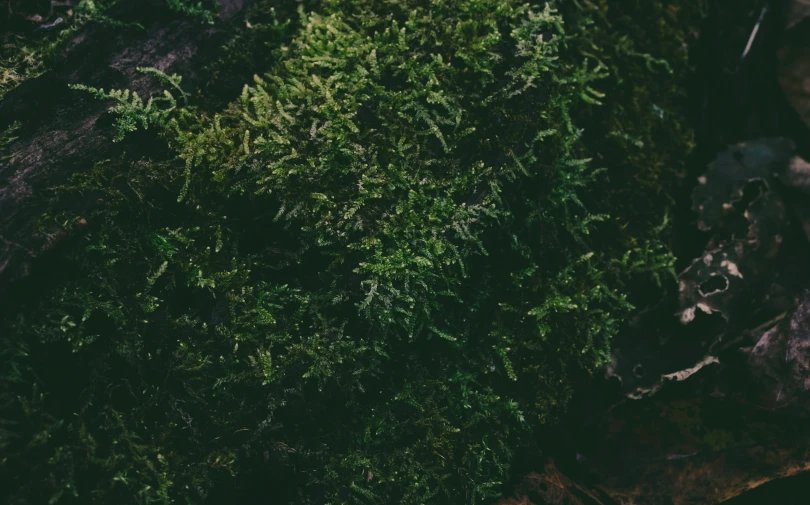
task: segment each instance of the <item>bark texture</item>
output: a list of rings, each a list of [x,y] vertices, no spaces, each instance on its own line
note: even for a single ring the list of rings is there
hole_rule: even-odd
[[[64,45],[51,70],[39,77],[25,82],[10,92],[0,103],[0,132],[17,120],[21,125],[16,141],[9,146],[10,158],[0,162],[0,297],[6,292],[10,283],[29,274],[32,260],[42,255],[67,236],[57,227],[41,230],[37,225],[47,198],[47,188],[65,181],[70,175],[127,150],[144,149],[136,140],[113,145],[106,113],[107,105],[68,88],[69,84],[79,83],[107,89],[129,89],[146,98],[162,89],[160,83],[136,71],[136,67],[153,67],[165,72],[181,74],[191,90],[206,79],[202,69],[216,57],[228,31],[228,23],[209,25],[193,19],[172,19],[155,11],[149,2],[127,2],[117,17],[139,21],[145,29],[127,28],[91,23]],[[221,0],[221,17],[233,21],[250,4],[250,0]]]

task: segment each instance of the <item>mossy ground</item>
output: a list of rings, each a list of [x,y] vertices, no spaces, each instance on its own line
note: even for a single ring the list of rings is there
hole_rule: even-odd
[[[218,112],[175,77],[163,76],[168,93],[149,102],[123,92],[89,91],[113,101],[120,135],[149,128],[178,155],[165,161],[132,156],[100,162],[57,189],[49,216],[79,235],[42,269],[49,285],[25,284],[3,315],[1,488],[8,503],[193,503],[259,499],[275,503],[484,503],[500,494],[516,452],[545,444],[534,432],[561,414],[575,384],[606,360],[611,338],[632,307],[627,297],[670,276],[673,260],[665,241],[671,193],[693,141],[684,121],[683,78],[687,70],[686,44],[703,13],[701,2],[559,2],[526,4],[502,0],[324,1],[303,5],[298,14],[268,15],[259,32],[237,35],[223,68],[239,61],[267,64],[237,99]],[[78,214],[76,202],[97,202]]]
[[[26,80],[36,78],[48,70],[63,43],[77,34],[79,30],[89,22],[112,24],[129,29],[143,28],[136,23],[117,16],[116,8],[128,2],[124,0],[80,0],[72,2],[58,2],[54,8],[48,1],[29,0],[25,1],[8,1],[6,12],[0,18],[0,100],[11,90]],[[216,14],[216,2],[208,0],[153,0],[153,8],[162,8],[176,15],[198,19],[202,22],[214,22]],[[152,0],[144,0],[147,4]]]

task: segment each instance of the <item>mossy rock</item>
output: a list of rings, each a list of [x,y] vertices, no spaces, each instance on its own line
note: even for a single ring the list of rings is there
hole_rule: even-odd
[[[2,451],[2,498],[9,503],[194,503],[262,499],[277,503],[482,503],[499,496],[516,452],[545,443],[533,434],[562,413],[576,383],[603,364],[637,287],[668,278],[674,261],[666,246],[666,216],[692,139],[684,122],[682,81],[687,69],[686,45],[702,14],[702,2],[621,2],[621,11],[604,1],[527,4],[505,0],[345,1],[320,1],[301,8],[288,43],[276,49],[275,64],[215,116],[196,108],[177,77],[151,72],[167,83],[167,95],[149,102],[123,92],[90,91],[115,101],[120,134],[150,128],[177,152],[177,160],[127,158],[102,162],[56,190],[52,219],[83,232],[56,257],[60,274],[12,302],[3,315]],[[88,214],[67,210],[77,200],[99,202]]]

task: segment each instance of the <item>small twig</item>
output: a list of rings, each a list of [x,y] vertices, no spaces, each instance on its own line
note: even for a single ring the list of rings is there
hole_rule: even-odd
[[[772,319],[748,331],[749,334],[756,334],[771,328],[783,320],[788,314],[788,312],[783,312]],[[720,345],[714,350],[714,354],[719,354],[727,350],[745,340],[746,336],[741,334],[736,337]]]
[[[62,17],[57,17],[53,22],[40,25],[39,28],[41,30],[51,30],[62,24],[64,20],[63,19]]]
[[[749,36],[746,46],[741,55],[740,60],[737,67],[741,66],[751,49],[765,17],[769,9],[767,1],[762,8],[758,19],[752,31]]]
[[[33,256],[37,255],[32,250],[14,241],[7,239],[1,235],[0,236],[0,241],[2,241],[12,246],[20,249],[32,256]]]

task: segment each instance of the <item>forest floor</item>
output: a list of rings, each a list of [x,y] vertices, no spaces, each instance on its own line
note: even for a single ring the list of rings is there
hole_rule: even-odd
[[[562,421],[544,429],[543,436],[556,443],[515,464],[522,477],[509,484],[515,492],[497,505],[804,505],[810,488],[810,162],[810,45],[810,4],[806,0],[737,2],[717,0],[700,30],[700,40],[690,51],[695,73],[689,77],[689,97],[697,147],[688,157],[686,178],[677,193],[671,245],[677,259],[677,282],[671,282],[663,296],[632,315],[614,340],[610,363],[584,388],[577,391]],[[227,43],[240,35],[248,0],[221,1],[218,23],[198,23],[212,12],[201,7],[176,7],[184,17],[156,23],[148,8],[131,4],[105,16],[134,20],[147,35],[134,37],[116,22],[93,23],[93,2],[9,2],[9,19],[50,35],[33,49],[22,37],[6,37],[0,64],[0,133],[0,244],[0,301],[10,285],[43,281],[56,267],[41,269],[69,236],[63,231],[26,229],[42,211],[33,189],[64,183],[70,173],[99,161],[120,158],[126,149],[142,149],[158,158],[169,156],[166,148],[153,146],[153,138],[140,132],[123,145],[110,143],[106,104],[76,94],[66,106],[64,83],[90,82],[99,87],[131,89],[146,97],[159,92],[162,85],[135,70],[139,67],[171,68],[189,89],[199,89],[202,110],[218,110],[231,101],[270,58],[260,51],[221,63],[233,54]],[[15,146],[16,173],[2,173],[5,145]],[[254,34],[269,45],[275,31]],[[20,147],[16,137],[37,139]]]
[[[692,49],[696,67],[691,90],[698,147],[690,160],[689,176],[678,208],[675,243],[680,263],[679,286],[671,299],[638,315],[614,344],[614,359],[602,388],[583,398],[571,411],[563,438],[569,441],[570,452],[563,462],[550,459],[544,471],[531,472],[500,505],[556,503],[577,504],[660,504],[795,505],[807,503],[810,486],[810,412],[807,393],[810,386],[810,328],[805,318],[810,305],[810,212],[809,172],[810,140],[810,3],[799,0],[791,2],[763,2],[737,10],[719,1],[701,29],[701,42]],[[752,275],[741,276],[730,264],[746,268]],[[599,409],[592,406],[604,395],[610,396]]]

